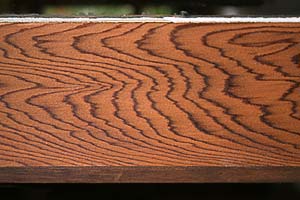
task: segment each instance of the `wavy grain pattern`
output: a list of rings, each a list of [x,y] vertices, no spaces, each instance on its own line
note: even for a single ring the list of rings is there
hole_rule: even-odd
[[[0,26],[0,167],[48,167],[67,166],[80,167],[91,166],[106,167],[155,166],[244,167],[300,167],[300,25],[296,23],[284,24],[261,24],[190,24],[144,23],[5,23]]]

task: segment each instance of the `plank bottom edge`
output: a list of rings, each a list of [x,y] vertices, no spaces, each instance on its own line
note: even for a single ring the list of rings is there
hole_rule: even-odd
[[[0,183],[225,183],[270,182],[300,182],[300,167],[0,167]]]

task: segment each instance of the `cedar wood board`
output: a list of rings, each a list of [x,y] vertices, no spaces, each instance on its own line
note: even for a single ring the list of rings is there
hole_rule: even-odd
[[[2,17],[0,24],[0,183],[23,183],[126,182],[287,182],[300,181],[300,18],[175,18],[64,18]]]

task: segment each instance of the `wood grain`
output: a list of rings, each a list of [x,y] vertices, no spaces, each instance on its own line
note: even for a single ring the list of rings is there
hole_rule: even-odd
[[[145,182],[185,181],[189,182],[290,181],[300,181],[300,23],[187,24],[155,23],[2,23],[0,30],[0,182]],[[117,174],[122,171],[122,178],[103,178],[101,172]],[[61,176],[61,181],[51,179],[52,174],[57,180]]]

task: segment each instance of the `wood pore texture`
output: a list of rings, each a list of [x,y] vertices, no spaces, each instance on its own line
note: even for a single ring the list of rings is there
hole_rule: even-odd
[[[253,182],[300,181],[300,23],[288,23],[195,24],[155,23],[2,23],[0,27],[0,182],[213,182]]]

